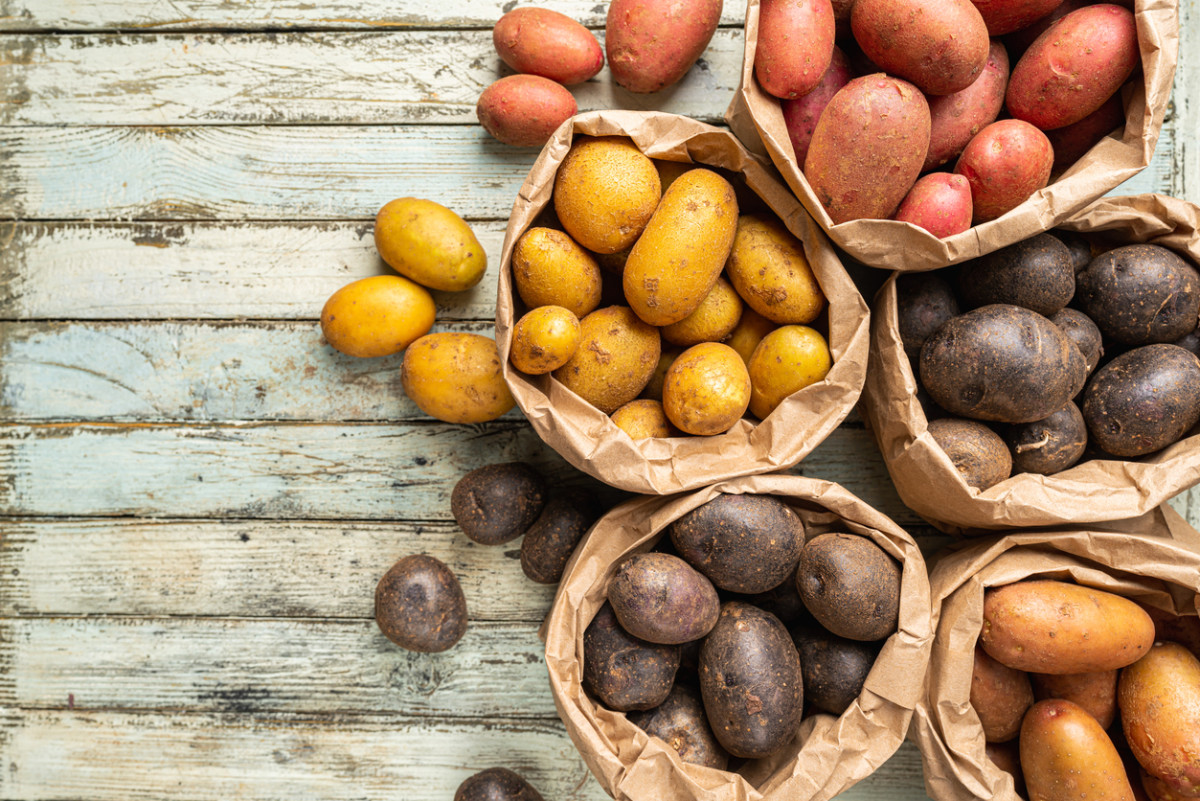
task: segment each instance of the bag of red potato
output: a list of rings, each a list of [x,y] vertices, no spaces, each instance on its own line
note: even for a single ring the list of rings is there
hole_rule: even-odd
[[[900,131],[927,125],[931,112],[903,99],[855,136],[860,139],[879,128],[878,154],[894,144],[898,155],[888,168],[869,169],[871,192],[850,191],[864,182],[839,179],[840,169],[852,170],[852,159],[835,170],[820,171],[822,187],[813,187],[793,146],[779,98],[765,92],[755,75],[755,60],[760,50],[762,0],[748,0],[742,84],[725,117],[744,142],[761,142],[793,191],[835,243],[854,258],[870,266],[901,271],[924,271],[975,258],[1053,227],[1150,164],[1169,99],[1178,50],[1178,4],[1172,0],[1148,0],[1132,6],[1140,61],[1126,87],[1090,116],[1094,130],[1078,131],[1086,122],[1041,133],[1022,122],[1007,121],[984,133],[995,142],[969,146],[971,167],[963,170],[975,188],[967,190],[961,177],[922,178],[913,194],[929,198],[938,192],[979,192],[973,170],[990,154],[1022,148],[1021,155],[1012,157],[1018,173],[1053,150],[1054,164],[1048,186],[1034,181],[1028,188],[1044,185],[1010,210],[993,219],[976,218],[974,226],[940,239],[923,228],[893,219],[856,219],[835,204],[833,216],[823,203],[844,193],[861,201],[883,190],[889,179],[878,177],[903,170],[907,187],[923,168],[945,174],[954,171],[958,152],[941,166],[900,163],[919,148]],[[1019,31],[993,39],[987,65],[976,85],[1003,80],[1003,61],[1016,68]],[[940,226],[960,207],[953,200],[927,219],[937,219]],[[838,38],[852,52],[848,22],[839,20]],[[835,56],[831,72],[840,71],[851,77],[846,60]],[[1106,59],[1081,71],[1087,74],[1103,71],[1113,59]],[[942,11],[963,3],[947,0],[935,6]],[[1014,186],[1000,189],[1025,197],[1027,190]],[[833,151],[837,157],[854,144],[849,140]],[[1001,40],[1013,51],[1006,56],[998,51]],[[959,120],[967,111],[956,108],[950,116]],[[1123,115],[1124,127],[1107,136]],[[850,6],[834,1],[834,13]],[[819,86],[812,95],[835,92]],[[862,127],[844,123],[838,130]],[[1113,13],[1130,16],[1119,6]],[[886,10],[886,1],[872,4]],[[1030,87],[1042,77],[1031,76]],[[933,63],[944,64],[941,54]]]
[[[618,507],[595,525],[567,568],[545,628],[546,656],[555,702],[570,737],[604,790],[617,799],[660,799],[664,801],[737,801],[830,799],[870,774],[894,753],[904,739],[915,700],[920,693],[930,642],[928,588],[921,552],[908,534],[837,484],[795,476],[755,476],[730,480],[684,496],[636,499]],[[584,633],[604,603],[613,574],[630,556],[650,550],[666,535],[669,524],[722,494],[771,494],[792,508],[804,524],[806,540],[834,530],[867,537],[901,566],[901,587],[897,630],[885,641],[857,697],[840,717],[820,713],[805,718],[790,743],[769,757],[744,761],[732,772],[682,761],[675,749],[631,723],[627,714],[608,709],[584,690]]]
[[[761,159],[752,155],[728,132],[676,115],[655,112],[601,111],[578,115],[562,126],[543,150],[520,191],[506,233],[499,282],[496,323],[496,338],[506,381],[516,401],[540,437],[575,467],[620,489],[641,493],[666,494],[708,485],[727,478],[775,471],[796,465],[844,419],[857,400],[865,376],[869,318],[866,305],[825,235]],[[517,242],[530,227],[552,225],[554,180],[577,135],[628,137],[642,153],[660,162],[681,162],[721,169],[734,180],[739,206],[768,208],[799,241],[828,305],[824,315],[832,365],[824,378],[788,396],[762,421],[748,415],[736,421],[728,431],[712,436],[673,436],[631,439],[610,417],[549,374],[528,376],[510,363],[515,322],[528,311],[515,290],[512,267]],[[621,275],[602,270],[606,282],[600,308],[629,303],[621,294]]]
[[[1001,586],[1026,593],[1023,581],[1068,582],[1124,597],[1149,612],[1149,618],[1119,601],[1108,601],[1109,630],[1090,630],[1089,639],[1098,643],[1124,636],[1141,639],[1137,655],[1118,660],[1127,664],[1139,659],[1137,687],[1128,667],[1075,699],[1098,720],[1074,731],[1093,748],[1075,779],[1087,785],[1089,798],[1111,797],[1126,776],[1136,798],[1142,798],[1143,766],[1170,775],[1182,767],[1196,772],[1200,765],[1162,764],[1126,744],[1126,731],[1143,745],[1157,735],[1163,752],[1177,761],[1176,742],[1167,743],[1163,726],[1189,725],[1178,709],[1154,720],[1153,704],[1169,709],[1174,702],[1162,694],[1167,684],[1145,684],[1146,669],[1153,663],[1161,677],[1164,645],[1148,643],[1178,642],[1184,645],[1172,658],[1200,649],[1200,553],[1200,535],[1167,505],[1140,518],[1084,528],[1039,529],[973,542],[950,551],[935,562],[930,575],[936,634],[925,693],[914,716],[911,735],[921,749],[927,793],[937,801],[967,798],[1012,800],[1029,797],[1019,783],[1033,769],[1035,783],[1052,774],[1060,751],[1052,716],[1077,721],[1082,712],[1061,702],[1047,703],[1027,714],[1023,709],[1036,699],[1070,696],[1061,681],[1050,681],[1051,665],[1035,673],[1019,673],[984,659],[978,679],[973,683],[976,649],[985,622],[985,600]],[[1030,637],[1058,634],[1073,643],[1080,643],[1069,618],[1045,621],[1040,631],[1027,630]],[[1184,679],[1167,683],[1183,696],[1200,693],[1200,684]],[[1029,675],[1034,693],[1018,703],[1009,688],[1023,682]],[[1083,643],[1067,649],[1076,658],[1096,658],[1098,650]],[[996,719],[1012,717],[1021,726],[1019,734],[996,729]],[[1096,734],[1106,729],[1111,748]],[[975,703],[986,704],[981,715],[971,701],[975,692]],[[1150,640],[1137,633],[1148,625]],[[1025,763],[1024,777],[1012,766]],[[993,732],[985,737],[984,718]],[[1076,742],[1072,749],[1081,753],[1085,747]],[[1110,778],[1099,775],[1107,767]]]

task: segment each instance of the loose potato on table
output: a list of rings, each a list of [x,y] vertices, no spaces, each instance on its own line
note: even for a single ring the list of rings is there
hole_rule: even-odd
[[[765,92],[782,99],[795,99],[809,94],[820,84],[830,65],[834,48],[835,28],[834,12],[830,0],[762,0],[760,5],[758,38],[755,59],[755,76]]]
[[[706,635],[716,622],[720,609],[720,603],[715,589],[708,579],[678,557],[661,553],[643,553],[631,557],[618,567],[608,586],[607,598],[623,628],[635,636],[654,643],[679,644],[698,639]]]
[[[868,538],[848,533],[826,533],[809,540],[802,550],[796,576],[797,589],[806,607],[823,626],[833,633],[852,640],[869,641],[886,638],[896,630],[899,612],[901,569],[894,559]]]
[[[494,767],[475,774],[463,782],[456,791],[453,801],[543,801],[542,795],[518,774],[506,768]]]
[[[513,283],[521,299],[530,309],[550,305],[565,307],[581,319],[596,308],[601,301],[602,281],[600,269],[595,259],[564,232],[542,227],[528,229],[518,240],[513,251],[512,264]]]
[[[605,603],[585,630],[583,641],[583,686],[609,708],[620,711],[653,709],[665,701],[673,687],[680,660],[680,649],[678,645],[655,644],[636,638],[621,627],[610,605]]]
[[[399,353],[414,341],[428,333],[435,320],[436,308],[432,297],[424,287],[401,276],[382,275],[364,278],[342,287],[326,301],[320,316],[322,333],[331,346],[347,355],[364,358],[378,357]]]
[[[516,404],[501,374],[501,362],[494,340],[477,334],[442,332],[425,335],[407,348],[401,368],[401,384],[406,394],[423,412],[444,422],[459,423],[473,423],[490,421],[508,412]]]
[[[471,229],[463,219],[449,209],[432,201],[414,198],[401,198],[386,203],[377,214],[374,229],[374,242],[382,259],[400,274],[430,289],[446,291],[461,291],[478,284],[486,270],[486,254]]]
[[[554,207],[560,222],[573,239],[585,248],[600,254],[612,254],[629,248],[638,238],[658,206],[662,192],[660,179],[652,161],[641,152],[628,137],[602,137],[578,136],[558,170],[554,184]]]
[[[594,311],[581,320],[580,343],[573,356],[552,374],[558,381],[606,414],[610,414],[639,395],[653,374],[658,364],[661,351],[661,341],[658,329],[644,323],[627,307],[613,306]]]
[[[564,85],[569,85],[585,81],[597,74],[604,65],[604,55],[601,46],[592,33],[578,21],[556,11],[533,7],[521,7],[508,12],[498,20],[493,30],[493,43],[502,60],[517,72],[538,75]]]
[[[1127,740],[1137,759],[1149,774],[1159,780],[1177,797],[1200,797],[1200,660],[1181,645],[1174,643],[1157,643],[1138,661],[1121,672],[1118,694],[1122,725]]]
[[[478,99],[476,110],[479,122],[496,139],[506,144],[522,147],[542,147],[559,126],[578,112],[577,104],[569,91],[555,81],[535,75],[512,75],[500,79],[486,88]]]
[[[706,48],[718,25],[722,8],[722,0],[613,0],[609,5],[606,22],[606,49],[610,70],[616,83],[631,92],[640,93],[657,92],[681,80]]]
[[[1110,739],[1095,719],[1080,707],[1066,700],[1052,699],[1037,702],[1028,712],[1022,725],[1020,739],[1021,766],[1031,801],[1134,801],[1133,792],[1120,756]]]
[[[461,639],[467,628],[467,608],[464,594],[455,574],[440,560],[424,554],[416,554],[399,559],[380,580],[375,591],[375,620],[381,631],[388,639],[407,650],[430,653],[446,651]]]
[[[457,482],[451,494],[451,510],[455,521],[466,536],[473,541],[485,545],[500,545],[521,536],[542,514],[546,501],[545,482],[529,464],[522,462],[509,462],[489,465],[470,471]]]
[[[826,307],[826,299],[808,260],[802,242],[791,234],[781,222],[769,215],[745,215],[738,220],[736,233],[726,267],[731,281],[737,292],[756,313],[778,324],[808,324],[814,321]]]

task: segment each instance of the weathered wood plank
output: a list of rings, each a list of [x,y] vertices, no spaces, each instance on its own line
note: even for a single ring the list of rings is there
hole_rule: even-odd
[[[349,522],[90,520],[8,520],[0,544],[0,618],[27,615],[102,615],[254,617],[372,618],[374,584],[396,560],[412,553],[427,553],[445,562],[461,581],[472,620],[541,622],[549,608],[555,588],[526,580],[517,560],[519,540],[502,547],[481,546],[467,539],[452,521],[375,523]]]
[[[380,259],[373,243],[373,222],[367,222],[130,224],[44,223],[10,223],[0,226],[0,319],[316,319],[323,301],[341,286],[359,278],[392,272]],[[489,270],[479,285],[464,292],[434,292],[438,321],[494,319],[496,280],[506,221],[473,222],[472,228],[487,253]]]
[[[0,124],[178,125],[355,123],[360,124],[433,123],[477,124],[475,106],[482,91],[505,73],[489,30],[344,33],[212,34],[45,36],[11,36],[0,39]],[[720,29],[696,65],[677,85],[656,94],[635,94],[616,85],[606,69],[591,80],[570,88],[581,111],[608,108],[661,110],[718,123],[738,84],[743,51],[741,29]]]

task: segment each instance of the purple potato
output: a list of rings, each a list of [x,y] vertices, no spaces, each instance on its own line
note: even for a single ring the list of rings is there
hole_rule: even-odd
[[[674,683],[680,660],[680,647],[648,643],[631,635],[620,626],[609,604],[604,604],[585,630],[583,680],[584,687],[608,707],[617,711],[643,710],[656,707],[665,701]]]
[[[607,597],[622,627],[635,636],[654,643],[679,644],[704,637],[715,624],[721,607],[716,590],[710,581],[681,558],[662,553],[650,552],[632,556],[618,567],[609,584]]]

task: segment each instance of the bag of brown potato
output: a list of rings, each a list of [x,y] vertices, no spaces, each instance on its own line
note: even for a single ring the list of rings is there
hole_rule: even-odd
[[[1124,127],[1101,139],[1072,164],[1065,166],[1056,161],[1048,184],[1003,215],[940,239],[921,227],[889,219],[853,219],[836,224],[807,178],[790,139],[780,100],[764,91],[755,76],[755,60],[759,45],[761,0],[748,0],[745,28],[746,42],[740,87],[726,113],[726,120],[743,141],[767,152],[789,186],[832,240],[852,257],[872,267],[901,271],[925,271],[975,258],[1059,225],[1088,204],[1144,169],[1152,159],[1172,87],[1179,42],[1178,2],[1171,0],[1136,0],[1134,11],[1141,66],[1118,94],[1124,109]],[[955,168],[953,157],[948,163],[931,169],[948,172]],[[1052,146],[1065,152],[1067,145],[1060,142]],[[848,8],[850,4],[834,2],[835,8]],[[1009,57],[1010,67],[1015,67],[1018,59]]]
[[[985,733],[983,720],[998,715],[985,706],[982,717],[972,702],[994,706],[995,690],[989,695],[973,684],[976,646],[985,618],[985,594],[1006,584],[1027,591],[1019,582],[1042,581],[1071,583],[1128,598],[1149,612],[1153,639],[1178,640],[1193,649],[1198,647],[1200,596],[1200,535],[1167,505],[1139,518],[1087,528],[1038,529],[963,544],[935,561],[930,576],[936,635],[925,693],[913,718],[912,735],[922,753],[926,790],[935,801],[959,801],[964,798],[1015,800],[1028,797],[1020,786],[1022,760],[1037,757],[1037,747],[1025,749],[1034,753],[1002,767],[998,763],[1014,750],[1013,741],[987,743],[1009,735]],[[1088,711],[1100,720],[1093,728],[1103,730],[1126,762],[1124,772],[1135,791],[1142,780],[1138,763],[1125,744],[1120,717],[1138,717],[1137,707],[1125,707],[1113,724],[1115,684],[1110,674],[1106,690],[1089,692]],[[1041,675],[1018,673],[1016,677],[1031,676],[1034,695],[1021,704],[1048,697],[1072,697],[1047,682],[1048,666]],[[1068,623],[1058,633],[1065,641],[1072,635]],[[1047,764],[1039,759],[1031,767],[1046,772]],[[1039,735],[1033,721],[1026,721],[1027,730]],[[1095,630],[1092,639],[1103,639],[1106,632]],[[1098,780],[1097,776],[1082,775],[1085,781]],[[1094,765],[1104,761],[1093,754]]]
[[[682,497],[637,499],[622,505],[597,523],[568,568],[545,627],[547,663],[556,704],[570,736],[603,789],[617,799],[772,801],[831,798],[871,773],[894,753],[905,737],[915,699],[920,693],[930,642],[927,575],[919,549],[908,534],[837,484],[795,476],[756,476],[730,480]],[[586,689],[585,633],[594,622],[600,627],[610,608],[620,614],[620,597],[609,593],[614,574],[626,575],[641,558],[683,561],[666,554],[690,548],[672,524],[686,516],[694,523],[701,512],[742,506],[751,496],[772,496],[771,508],[786,507],[785,516],[795,520],[805,542],[798,572],[807,572],[809,545],[846,538],[883,551],[901,576],[895,632],[886,638],[858,693],[841,715],[817,714],[806,717],[778,751],[767,757],[735,762],[736,772],[685,762],[669,743],[650,736],[629,720],[632,713],[612,712]],[[743,601],[768,604],[761,596],[734,595],[724,591],[721,617],[697,655],[702,695],[708,647],[722,629],[722,620],[736,609],[747,610]],[[780,593],[772,594],[779,616],[770,626],[782,629],[779,619],[796,620]],[[781,705],[764,697],[778,690],[778,684],[763,691],[762,708],[774,715]],[[687,561],[700,566],[707,577],[720,575],[694,555]],[[607,670],[608,675],[632,673],[628,659],[619,671]],[[681,666],[677,679],[680,685],[690,681]],[[807,703],[821,702],[806,686]],[[790,573],[782,589],[796,586]],[[743,616],[748,625],[756,625],[751,615]]]
[[[730,477],[770,472],[793,466],[815,448],[847,415],[858,398],[865,375],[869,326],[868,309],[827,238],[764,161],[748,153],[730,133],[680,116],[654,112],[602,111],[578,115],[560,128],[539,155],[514,205],[504,244],[497,303],[496,336],[506,380],[517,402],[539,436],[576,468],[621,489],[646,494],[667,494],[704,486]],[[576,350],[598,364],[629,365],[630,382],[644,388],[650,365],[638,348],[663,348],[656,328],[638,318],[655,310],[653,296],[634,313],[622,285],[623,261],[630,243],[603,241],[604,231],[587,235],[591,254],[561,231],[554,200],[556,177],[578,136],[590,142],[631,142],[639,163],[620,168],[632,187],[647,155],[666,184],[688,174],[680,165],[707,167],[732,182],[739,210],[779,219],[781,235],[798,240],[801,256],[827,304],[810,325],[786,326],[758,317],[775,331],[803,329],[808,336],[825,337],[830,365],[825,376],[762,409],[757,406],[757,391],[749,394],[749,407],[759,418],[733,410],[720,434],[686,436],[663,425],[651,436],[634,440],[609,414],[631,398],[610,374],[599,375],[591,403],[559,380],[573,362],[545,374],[529,374],[513,367],[514,326],[532,307],[577,306],[585,339]],[[570,267],[556,267],[544,282],[552,291],[527,303],[519,296],[513,273],[514,253],[531,227],[550,244],[536,246],[547,252],[571,252]],[[702,242],[709,231],[727,224],[717,219],[679,236],[686,243]],[[743,361],[724,345],[702,343],[695,348],[709,348],[743,372]],[[604,284],[581,301],[561,288],[577,289],[591,282]],[[704,259],[710,248],[695,248],[694,260]],[[656,210],[657,195],[646,200],[647,213]],[[574,278],[558,280],[554,273],[570,269]],[[733,296],[729,283],[721,278],[711,294],[723,287]],[[651,410],[662,424],[663,406]],[[555,264],[565,265],[568,258],[556,255]],[[722,261],[704,268],[720,272]]]
[[[1125,519],[1143,515],[1200,481],[1200,435],[1193,429],[1172,445],[1139,459],[1119,459],[1086,452],[1077,464],[1054,474],[1016,473],[982,491],[970,486],[929,432],[929,420],[918,396],[917,366],[909,360],[899,333],[896,282],[899,276],[892,276],[876,296],[870,364],[860,410],[872,429],[898,493],[905,504],[945,532],[960,534],[976,529],[999,529]],[[1156,244],[1181,254],[1193,267],[1200,263],[1200,208],[1180,200],[1154,195],[1101,199],[1059,227],[1087,235],[1101,249],[1136,243]]]

